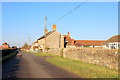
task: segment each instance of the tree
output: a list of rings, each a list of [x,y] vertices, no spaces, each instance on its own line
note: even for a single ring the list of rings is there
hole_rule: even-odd
[[[26,43],[25,42],[23,47],[28,47],[28,44]]]
[[[21,48],[28,49],[29,45],[26,43],[23,44],[25,45]]]

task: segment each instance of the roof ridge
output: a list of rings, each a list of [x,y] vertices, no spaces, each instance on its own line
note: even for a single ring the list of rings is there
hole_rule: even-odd
[[[53,30],[51,31],[50,31],[42,36],[37,40],[39,40],[43,38],[45,38],[45,35],[47,37],[48,36],[57,30]]]

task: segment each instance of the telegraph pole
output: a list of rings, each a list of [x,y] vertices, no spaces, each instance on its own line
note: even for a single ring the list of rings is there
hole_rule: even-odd
[[[44,29],[46,29],[47,17],[45,15],[44,22]]]
[[[29,39],[29,44],[30,46],[31,39],[29,34],[28,41]]]
[[[46,49],[46,29],[47,17],[45,15],[44,22],[44,30],[45,42],[45,51]]]

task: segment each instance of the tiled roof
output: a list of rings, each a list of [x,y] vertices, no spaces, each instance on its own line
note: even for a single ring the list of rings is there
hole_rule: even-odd
[[[75,40],[75,45],[80,46],[93,46],[91,45],[95,46],[99,46],[103,44],[104,43],[106,42],[104,41],[92,40]]]
[[[47,37],[48,36],[57,30],[53,30],[53,31],[48,32],[46,35],[44,35],[37,40],[39,40],[45,38],[45,36]]]
[[[33,49],[38,48],[38,46],[34,46]]]
[[[69,41],[67,43],[67,45],[71,45],[71,41],[72,41],[70,36],[66,35],[63,35],[65,39],[65,41]]]
[[[114,36],[113,36],[106,41],[105,43],[114,42],[120,42],[120,35],[116,35]]]
[[[34,43],[38,43],[38,39],[37,41]]]
[[[5,41],[2,45],[8,45]]]

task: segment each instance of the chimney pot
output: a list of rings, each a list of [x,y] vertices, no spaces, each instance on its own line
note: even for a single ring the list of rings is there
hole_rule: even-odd
[[[56,24],[52,25],[52,30],[56,30],[56,25],[54,25]]]
[[[70,33],[69,31],[67,35],[70,37]]]

